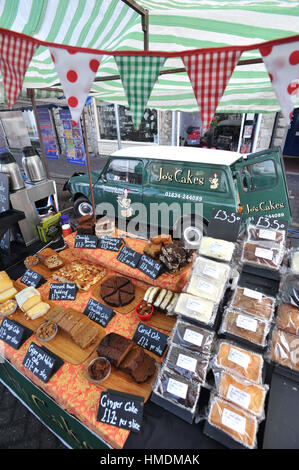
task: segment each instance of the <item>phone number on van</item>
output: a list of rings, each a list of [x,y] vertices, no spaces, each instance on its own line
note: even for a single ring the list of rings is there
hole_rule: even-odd
[[[177,193],[173,192],[165,192],[165,196],[167,197],[193,201],[200,202],[202,201],[202,196],[198,196],[194,195]]]

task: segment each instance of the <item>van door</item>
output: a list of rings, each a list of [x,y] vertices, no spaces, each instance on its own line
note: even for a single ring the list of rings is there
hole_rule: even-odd
[[[250,154],[241,161],[236,162],[233,167],[233,171],[236,181],[239,200],[240,204],[243,208],[242,212],[245,220],[257,216],[262,216],[274,218],[281,218],[292,222],[291,211],[286,180],[284,165],[279,148],[276,148],[253,154]]]
[[[120,158],[111,158],[108,162],[102,173],[99,187],[96,192],[101,194],[101,199],[96,208],[97,213],[101,213],[100,208],[110,204],[112,211],[107,213],[111,216],[115,215],[116,218],[122,218],[128,220],[136,216],[134,208],[134,203],[142,203],[143,199],[143,163],[141,159],[128,159],[124,157]]]

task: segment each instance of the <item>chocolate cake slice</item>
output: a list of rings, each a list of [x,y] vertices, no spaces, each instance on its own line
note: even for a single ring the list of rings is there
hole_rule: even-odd
[[[130,283],[129,279],[122,277],[117,276],[115,279],[115,287],[118,289],[123,289],[126,285],[130,284]]]
[[[115,293],[115,289],[114,287],[110,287],[105,285],[102,285],[100,291],[100,296],[104,299],[109,296]]]
[[[123,372],[127,373],[138,383],[143,383],[156,372],[156,368],[154,359],[147,354],[145,352],[142,348],[136,346],[129,352],[121,363],[120,368]]]
[[[121,292],[125,292],[125,293],[134,295],[135,291],[134,285],[130,282],[121,288]]]
[[[135,294],[131,294],[121,291],[119,291],[120,303],[121,306],[123,306],[127,305],[133,301],[135,296],[133,295]]]
[[[97,352],[98,356],[107,358],[113,366],[118,367],[121,362],[133,347],[134,343],[130,340],[116,333],[109,333],[102,339],[97,348]]]
[[[109,287],[113,288],[114,290],[116,289],[115,284],[115,278],[113,277],[111,278],[109,278],[105,280],[102,284],[102,286]]]
[[[119,307],[121,304],[119,291],[117,291],[105,297],[105,299],[104,299],[107,304],[114,307]]]

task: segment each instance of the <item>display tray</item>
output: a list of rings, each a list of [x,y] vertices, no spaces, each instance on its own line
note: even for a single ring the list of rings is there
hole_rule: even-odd
[[[100,389],[105,391],[111,389],[134,395],[141,396],[144,398],[144,403],[148,400],[152,392],[152,389],[156,379],[158,372],[158,366],[154,375],[147,380],[146,382],[138,384],[127,374],[118,369],[111,365],[111,371],[110,376],[106,380],[102,382],[97,385]],[[91,355],[86,362],[86,367],[92,359],[98,357],[98,356],[95,350],[92,355]],[[159,358],[147,351],[146,352],[158,361],[159,361]]]
[[[224,446],[229,449],[240,450],[244,449],[243,450],[247,449],[246,447],[237,441],[233,439],[223,431],[210,424],[208,421],[205,421],[203,432],[205,435],[215,440]]]
[[[167,332],[171,332],[177,320],[177,316],[173,315],[167,315],[161,311],[155,310],[152,316],[149,320],[139,320],[146,324],[154,328],[158,328],[166,331]]]
[[[295,370],[293,370],[282,365],[277,363],[273,363],[274,365],[274,371],[275,373],[287,378],[297,383],[299,383],[299,372]]]
[[[51,270],[50,270],[41,263],[40,262],[35,266],[30,267],[31,270],[36,272],[42,275],[46,281],[47,280],[52,279],[54,275],[58,272],[59,268]],[[79,288],[78,290],[81,292],[88,292],[100,283],[107,275],[107,271],[105,268],[98,266],[102,269],[103,274],[102,278],[89,288],[90,289],[84,290]],[[53,282],[73,282],[71,281],[62,281],[56,280],[54,277]],[[63,267],[67,267],[71,263],[69,262],[65,262]],[[89,262],[89,264],[93,264],[91,263]]]
[[[45,345],[52,352],[56,354],[64,360],[74,365],[78,365],[84,362],[90,356],[97,346],[99,342],[106,334],[105,329],[90,319],[82,313],[78,312],[84,318],[94,327],[98,328],[98,340],[87,348],[83,349],[76,345],[72,339],[64,332],[60,329],[58,329],[57,335],[51,340],[44,343],[38,341],[35,334],[35,339],[38,344]],[[31,320],[26,318],[24,313],[18,308],[14,314],[8,317],[17,321],[25,327],[30,329],[35,333],[37,329],[46,319],[46,315],[36,319]],[[23,286],[18,281],[14,281],[15,288],[19,291],[23,289]],[[41,298],[41,299],[52,307],[58,305],[50,300]]]
[[[192,413],[186,409],[182,407],[176,405],[169,400],[168,400],[153,392],[151,396],[151,401],[166,410],[174,414],[183,420],[190,424],[192,424],[194,420],[194,417]]]

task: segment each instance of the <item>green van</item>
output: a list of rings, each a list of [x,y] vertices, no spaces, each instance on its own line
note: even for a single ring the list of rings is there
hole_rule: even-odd
[[[287,219],[291,224],[291,214],[283,160],[280,153],[280,148],[275,148],[257,153],[245,155],[235,152],[201,148],[151,145],[125,148],[112,153],[102,171],[92,171],[92,177],[95,205],[97,215],[105,214],[129,221],[139,215],[139,221],[160,227],[166,230],[181,227],[185,219],[189,221],[184,229],[183,235],[186,240],[198,232],[199,237],[205,231],[214,208],[225,209],[229,211],[242,212],[244,222],[249,218],[259,215],[266,217]],[[88,174],[71,177],[66,185],[72,197],[76,216],[81,216],[92,212]],[[165,215],[162,209],[175,207]],[[112,208],[113,215],[107,208]]]

